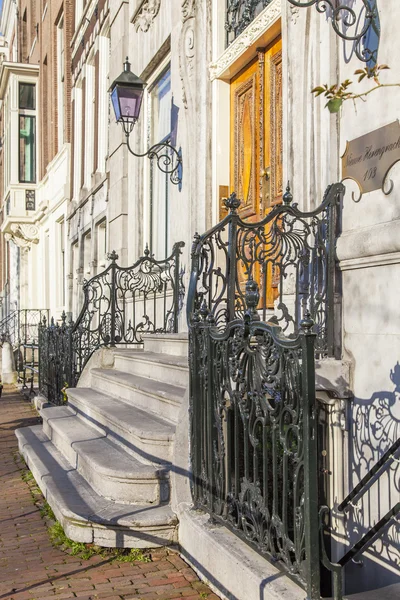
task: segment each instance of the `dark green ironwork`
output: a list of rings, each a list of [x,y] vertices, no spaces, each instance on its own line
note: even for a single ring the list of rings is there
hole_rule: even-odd
[[[42,324],[39,334],[40,360],[40,392],[54,403],[62,403],[64,386],[75,387],[82,371],[95,350],[103,346],[114,347],[118,345],[142,345],[144,333],[176,333],[178,329],[178,319],[182,306],[184,293],[183,272],[180,266],[180,257],[184,243],[179,242],[174,245],[171,256],[161,260],[156,260],[146,247],[144,254],[132,267],[121,267],[117,264],[118,256],[114,251],[109,255],[110,265],[101,273],[84,283],[84,304],[76,322],[67,322],[64,313],[60,325],[52,319],[49,328],[45,320]]]
[[[258,310],[263,321],[270,319],[280,326],[286,335],[296,336],[300,330],[299,326],[303,314],[309,309],[317,338],[315,348],[318,357],[341,355],[334,325],[340,326],[340,313],[337,309],[337,294],[340,283],[335,255],[336,241],[340,228],[341,204],[345,186],[339,183],[328,187],[321,205],[312,212],[301,212],[293,201],[289,186],[285,194],[283,205],[275,207],[261,222],[245,222],[239,217],[238,210],[240,202],[234,193],[225,203],[230,212],[221,222],[202,236],[196,235],[193,244],[191,282],[189,288],[187,309],[189,322],[194,311],[198,310],[204,300],[219,329],[224,329],[228,323],[244,314],[245,283],[249,279],[258,280],[260,288],[260,299]],[[267,294],[274,287],[277,298],[273,306]]]
[[[227,44],[231,43],[235,39],[240,35],[262,10],[270,4],[273,0],[227,0],[226,22],[225,27],[227,34]]]
[[[308,7],[315,6],[318,13],[326,13],[331,19],[332,26],[336,34],[345,41],[353,42],[354,46],[354,51],[358,59],[366,63],[370,70],[377,65],[380,35],[380,22],[377,4],[377,0],[361,0],[362,6],[361,11],[357,13],[354,9],[343,2],[338,3],[336,0],[288,0],[293,6],[300,7]]]
[[[18,375],[18,381],[23,384],[23,389],[27,388],[29,383],[32,389],[33,379],[37,376],[38,364],[38,354],[37,343],[39,332],[39,325],[44,317],[48,318],[49,311],[45,309],[20,309],[12,312],[3,319],[0,323],[0,333],[1,339],[9,342],[13,346],[15,361],[15,365]]]
[[[244,314],[227,323],[223,331],[218,328],[206,302],[190,316],[190,360],[191,440],[193,475],[193,495],[196,506],[210,513],[212,519],[224,524],[259,552],[282,565],[292,577],[305,586],[310,600],[319,600],[319,548],[318,485],[314,347],[316,337],[309,314],[302,322],[299,335],[292,339],[286,338],[279,327],[261,321],[257,311],[259,292],[257,283],[250,278],[246,286]]]
[[[61,323],[55,323],[52,317],[49,326],[45,317],[39,329],[39,391],[50,402],[54,404],[62,404],[64,399],[63,390],[67,387],[73,387],[76,383],[76,372],[74,366],[74,355],[71,351],[70,343],[73,326],[72,321],[67,322],[64,311],[61,318]]]

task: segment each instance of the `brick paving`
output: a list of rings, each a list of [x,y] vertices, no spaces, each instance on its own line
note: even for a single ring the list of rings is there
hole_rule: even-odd
[[[0,403],[0,600],[41,600],[78,598],[82,600],[128,600],[132,598],[139,600],[218,600],[217,596],[203,583],[173,549],[159,549],[150,551],[151,562],[122,563],[97,555],[85,560],[53,547],[50,541],[46,524],[35,501],[35,488],[21,478],[26,468],[19,454],[14,430],[19,427],[37,424],[38,420],[29,402],[25,401],[11,386],[5,386]]]

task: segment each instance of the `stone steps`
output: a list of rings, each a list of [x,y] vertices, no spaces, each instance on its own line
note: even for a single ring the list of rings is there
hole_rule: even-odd
[[[113,369],[101,369],[95,368],[91,370],[91,381],[93,389],[123,400],[127,403],[143,410],[151,412],[173,422],[177,421],[180,406],[185,393],[185,387],[171,384],[152,379],[147,376],[143,377],[126,371]],[[153,366],[153,373],[157,372],[157,367]],[[136,369],[138,365],[133,360],[129,362],[136,365]]]
[[[115,442],[142,462],[153,464],[165,464],[170,462],[172,458],[173,443],[175,428],[173,424],[150,412],[132,406],[121,400],[108,395],[91,388],[72,388],[67,390],[69,406],[78,413],[81,418],[98,427],[106,434],[108,438]]]
[[[144,346],[144,350],[147,352],[163,353],[164,354],[184,357],[188,357],[188,333],[168,334],[145,334],[143,334]]]
[[[44,404],[40,408],[44,427],[25,428],[17,432],[20,450],[33,474],[66,533],[72,540],[112,547],[151,547],[174,543],[177,539],[177,519],[169,504],[172,496],[170,472],[174,454],[175,432],[188,383],[187,335],[152,335],[146,335],[145,349],[127,348],[100,350],[88,364],[81,378],[81,387],[67,389],[68,405],[55,407]]]
[[[44,495],[64,529],[67,536],[76,541],[110,547],[144,548],[161,546],[175,542],[177,533],[177,519],[168,504],[152,506],[146,505],[130,505],[113,502],[99,495],[89,484],[76,469],[72,467],[52,442],[48,439],[41,426],[35,426],[16,430],[20,450],[33,474]]]
[[[169,489],[168,470],[140,462],[106,437],[105,433],[83,421],[69,406],[45,408],[40,411],[43,419],[43,430],[46,435],[72,466],[78,471],[97,493],[106,498],[117,502],[150,504],[166,502],[169,498]]]
[[[115,360],[114,368],[119,371],[123,371],[127,373],[145,378],[153,378],[171,385],[187,387],[188,383],[189,374],[187,357],[173,356],[165,354],[165,353],[135,350],[128,350],[120,351],[116,350],[114,354]]]

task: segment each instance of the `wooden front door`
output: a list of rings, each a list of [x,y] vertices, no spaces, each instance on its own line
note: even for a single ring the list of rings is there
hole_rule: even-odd
[[[282,167],[282,43],[280,37],[267,47],[258,50],[258,55],[236,76],[231,81],[230,89],[231,107],[231,140],[230,191],[236,193],[241,202],[239,213],[242,219],[249,221],[258,221],[264,218],[273,207],[282,201],[283,186]],[[270,309],[277,295],[277,282],[274,284],[274,273],[270,271],[264,301]]]

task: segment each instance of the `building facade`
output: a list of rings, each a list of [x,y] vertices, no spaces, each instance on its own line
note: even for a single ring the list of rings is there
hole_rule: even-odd
[[[3,288],[7,310],[46,306],[57,316],[67,307],[65,275],[67,267],[66,245],[67,235],[66,216],[70,194],[70,157],[71,123],[70,103],[71,85],[70,64],[71,60],[70,45],[72,33],[73,11],[69,2],[47,3],[11,3],[3,3],[2,25],[7,53],[2,64],[2,96],[4,140],[3,215],[2,233],[4,234],[3,263],[9,265]],[[32,286],[32,277],[37,278],[39,283]]]
[[[249,222],[261,220],[282,202],[288,180],[294,200],[303,211],[312,211],[321,204],[327,185],[345,180],[341,229],[336,249],[340,280],[336,295],[336,357],[317,362],[318,400],[326,422],[326,499],[332,509],[332,562],[339,561],[346,549],[387,515],[400,496],[400,474],[398,456],[345,517],[336,507],[400,437],[400,324],[398,305],[400,274],[398,164],[390,163],[377,187],[364,185],[377,173],[369,165],[357,183],[348,170],[347,143],[398,121],[400,75],[395,62],[400,43],[393,15],[400,13],[396,0],[347,2],[338,13],[331,3],[267,0],[257,2],[208,0],[88,0],[14,3],[4,0],[1,24],[3,35],[0,95],[2,106],[2,220],[1,230],[3,314],[17,308],[48,308],[57,319],[64,309],[76,318],[83,303],[82,283],[108,266],[107,254],[115,249],[120,266],[132,265],[146,248],[159,259],[168,256],[177,241],[185,242],[182,258],[185,286],[189,283],[191,243],[196,232],[203,233],[227,214],[223,200],[234,191],[242,201],[238,214]],[[181,181],[177,185],[148,157],[137,158],[129,153],[122,127],[116,122],[107,94],[128,56],[133,72],[147,83],[140,116],[130,136],[130,146],[140,155],[154,144],[168,140],[182,155]],[[390,519],[386,529],[364,554],[362,564],[351,562],[346,570],[346,592],[364,592],[399,582],[400,525]],[[219,589],[234,593],[242,573],[238,559],[232,558],[238,577],[214,563],[206,538],[202,549],[195,539],[196,524],[182,507],[180,542],[189,560]],[[315,98],[310,90],[351,80],[355,95],[368,95],[342,101],[339,112],[329,112],[324,95]],[[373,78],[363,77],[359,84],[357,70],[373,68],[387,64],[391,70],[382,69],[376,91]],[[369,24],[368,9],[374,13],[373,25],[358,38],[353,34]],[[188,331],[183,309],[180,316],[180,331]],[[184,445],[183,465],[188,463],[189,449]],[[376,151],[367,145],[361,155]],[[185,505],[186,494],[176,504]],[[183,422],[183,439],[188,423]]]

